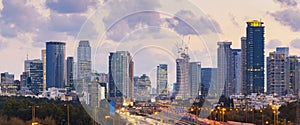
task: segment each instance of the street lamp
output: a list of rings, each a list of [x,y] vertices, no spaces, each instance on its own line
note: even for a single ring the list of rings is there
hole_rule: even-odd
[[[68,121],[67,125],[70,125],[70,105],[69,104],[65,104],[63,105],[67,107],[67,123]]]
[[[264,119],[263,110],[260,110],[260,111],[262,114],[262,125],[264,125]]]
[[[222,113],[223,117],[222,115],[223,119],[222,117],[224,123],[225,121],[225,117],[224,117],[226,110],[226,108],[222,108]]]
[[[279,106],[275,104],[276,105],[271,104],[270,105],[272,108],[274,115],[274,125],[277,125],[278,117],[278,112]]]
[[[114,119],[110,116],[105,116],[105,119],[112,119],[113,125],[114,125]]]
[[[36,115],[36,109],[34,109],[39,107],[40,106],[36,106],[34,103],[33,106],[28,106],[32,108],[32,125],[34,125],[38,124],[38,121],[37,123],[35,119]]]

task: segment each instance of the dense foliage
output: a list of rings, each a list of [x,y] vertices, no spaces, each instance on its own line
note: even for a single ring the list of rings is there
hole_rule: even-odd
[[[92,120],[81,105],[79,101],[67,102],[63,102],[58,100],[38,99],[33,98],[29,97],[0,97],[0,124],[3,125],[21,125],[26,124],[31,122],[32,118],[32,106],[34,106],[36,111],[36,121],[38,121],[43,124],[52,125],[59,124],[57,125],[63,124],[67,124],[67,109],[66,105],[70,105],[70,123],[71,125],[75,125],[92,124]]]

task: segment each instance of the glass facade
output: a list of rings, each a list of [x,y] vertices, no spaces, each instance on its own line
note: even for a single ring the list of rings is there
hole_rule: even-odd
[[[77,68],[78,70],[77,75],[78,75],[77,77],[80,82],[81,82],[83,79],[85,83],[87,83],[91,81],[91,72],[92,74],[91,65],[91,49],[89,41],[80,41],[77,50]]]
[[[168,96],[168,65],[166,64],[159,64],[161,65],[157,66],[157,94],[160,96]]]
[[[132,99],[133,97],[134,86],[133,82],[133,61],[131,56],[129,52],[125,51],[116,51],[118,52],[114,52],[110,53],[109,60],[109,97],[112,98],[119,97],[123,97],[128,99]]]
[[[65,49],[65,43],[61,42],[47,42],[46,45],[46,63],[47,61],[46,68],[46,87],[47,89],[53,87],[59,88],[63,88],[64,86],[64,75]]]
[[[39,59],[35,59],[37,60],[26,60],[25,63],[25,72],[28,74],[27,79],[30,79],[30,82],[25,82],[25,86],[35,94],[37,95],[38,94],[43,92],[43,74],[43,61]]]
[[[251,21],[247,21],[247,27],[246,36],[247,34],[246,41],[246,54],[247,66],[246,71],[247,69],[247,75],[246,73],[247,79],[246,83],[247,87],[247,91],[246,94],[257,93],[264,93],[264,78],[265,80],[264,73],[264,29],[263,22],[255,20]]]

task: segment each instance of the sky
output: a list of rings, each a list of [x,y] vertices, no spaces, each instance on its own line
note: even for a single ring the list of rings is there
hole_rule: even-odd
[[[41,49],[45,49],[45,42],[50,41],[62,41],[66,42],[66,56],[76,56],[76,47],[80,39],[89,39],[93,48],[94,70],[101,72],[107,72],[107,57],[110,51],[119,50],[130,49],[133,53],[135,64],[135,75],[140,75],[144,73],[155,76],[155,69],[158,63],[165,63],[170,64],[171,82],[174,82],[174,76],[175,72],[174,68],[177,49],[175,48],[183,43],[179,41],[184,40],[183,46],[187,45],[191,50],[189,51],[193,61],[198,61],[202,62],[202,67],[215,67],[215,54],[213,54],[217,46],[217,41],[229,41],[233,42],[232,48],[240,48],[240,37],[245,36],[246,21],[255,19],[263,21],[265,26],[265,56],[269,52],[274,51],[276,46],[285,46],[290,47],[290,55],[297,55],[300,51],[300,12],[300,1],[296,0],[215,0],[153,0],[149,1],[145,0],[119,0],[117,1],[105,0],[18,0],[0,0],[0,72],[9,72],[15,74],[15,78],[18,78],[24,68],[23,62],[26,58],[33,59],[41,58]],[[143,10],[146,12],[138,13],[133,13],[138,10]],[[188,27],[184,22],[190,24],[193,28]],[[149,12],[144,10],[155,10],[156,12]]]

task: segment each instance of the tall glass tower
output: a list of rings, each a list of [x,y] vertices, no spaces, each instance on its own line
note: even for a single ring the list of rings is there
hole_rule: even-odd
[[[157,94],[164,97],[168,95],[168,65],[166,64],[159,64],[161,65],[157,66]]]
[[[36,60],[26,60],[24,63],[25,71],[28,75],[28,78],[29,76],[31,82],[27,83],[26,82],[26,87],[28,87],[33,93],[37,95],[38,94],[43,92],[43,61],[39,59],[34,59]]]
[[[123,99],[123,97],[127,99],[133,99],[134,84],[133,67],[133,62],[132,57],[128,51],[119,51],[115,52],[111,52],[109,58],[109,97],[112,99]]]
[[[46,68],[46,87],[47,89],[53,87],[59,88],[63,88],[64,86],[64,71],[65,53],[65,43],[63,42],[47,42],[46,45],[46,63],[47,61]]]
[[[218,74],[217,85],[219,85],[218,88],[220,88],[220,93],[221,91],[224,93],[221,93],[227,97],[234,94],[234,89],[232,81],[232,70],[233,72],[232,63],[232,50],[231,48],[232,42],[218,42]]]
[[[264,29],[263,22],[257,20],[247,21],[246,40],[246,58],[247,66],[246,71],[247,81],[246,79],[247,90],[244,94],[259,93],[264,93],[264,43]]]
[[[85,83],[87,83],[91,81],[91,72],[92,74],[91,67],[91,49],[89,41],[80,41],[77,50],[77,68],[78,70],[77,75],[77,79],[80,80],[84,80]]]

